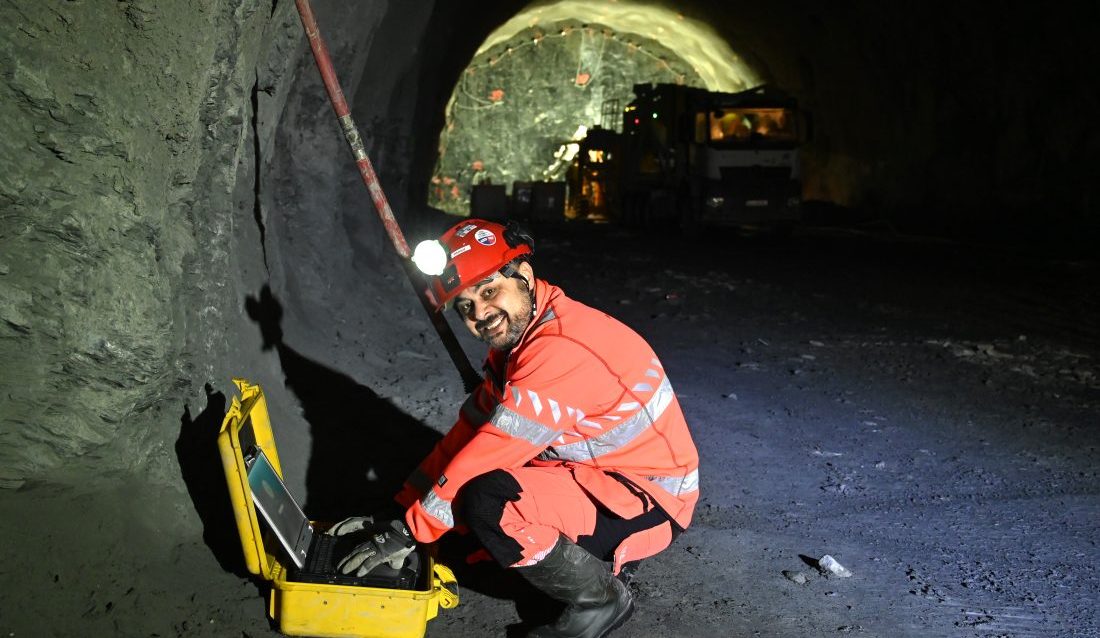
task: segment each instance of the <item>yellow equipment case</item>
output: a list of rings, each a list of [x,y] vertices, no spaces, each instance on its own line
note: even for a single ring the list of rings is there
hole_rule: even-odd
[[[392,589],[294,581],[292,572],[267,547],[278,548],[278,542],[260,522],[249,485],[245,455],[254,448],[261,449],[280,478],[282,473],[265,398],[260,387],[242,379],[234,379],[242,397],[233,399],[219,433],[218,444],[247,568],[252,573],[272,582],[268,611],[282,633],[294,636],[357,638],[419,638],[424,635],[427,621],[437,616],[439,608],[454,608],[459,602],[454,575],[447,567],[434,561],[429,552],[423,552],[423,568],[414,589]]]

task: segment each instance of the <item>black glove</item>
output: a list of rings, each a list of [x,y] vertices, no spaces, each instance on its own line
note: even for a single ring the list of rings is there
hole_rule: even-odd
[[[408,529],[402,520],[394,520],[380,524],[366,542],[361,543],[338,562],[337,569],[343,574],[354,574],[360,577],[365,575],[383,563],[389,563],[390,568],[399,569],[408,555],[415,549],[415,543]]]

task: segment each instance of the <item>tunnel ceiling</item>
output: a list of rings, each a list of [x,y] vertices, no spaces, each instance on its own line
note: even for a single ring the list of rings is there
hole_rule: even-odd
[[[585,3],[567,0],[550,4],[538,4],[521,11],[488,36],[461,75],[448,102],[428,198],[430,205],[459,215],[468,213],[471,186],[483,182],[511,185],[515,181],[560,180],[565,164],[555,158],[565,142],[581,134],[581,127],[618,128],[622,107],[632,99],[634,83],[676,83],[727,91],[741,90],[759,84],[758,74],[730,49],[729,45],[704,24],[663,7],[623,3]]]

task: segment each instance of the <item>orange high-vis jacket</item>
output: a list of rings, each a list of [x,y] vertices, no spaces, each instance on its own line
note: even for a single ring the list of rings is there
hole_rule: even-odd
[[[410,477],[397,500],[407,507],[406,522],[417,541],[433,542],[456,525],[452,504],[465,482],[494,469],[555,465],[568,466],[585,491],[615,514],[626,517],[635,516],[639,498],[610,472],[648,493],[681,529],[688,527],[699,493],[698,455],[679,404],[661,363],[644,339],[616,319],[567,297],[559,288],[536,279],[536,316],[510,354],[491,349],[486,366],[486,379],[467,399],[454,426]]]

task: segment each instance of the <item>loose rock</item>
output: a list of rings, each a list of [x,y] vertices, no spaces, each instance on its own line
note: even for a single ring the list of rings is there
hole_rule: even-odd
[[[845,578],[852,576],[852,572],[846,568],[829,555],[824,555],[818,560],[818,565],[823,574]]]

